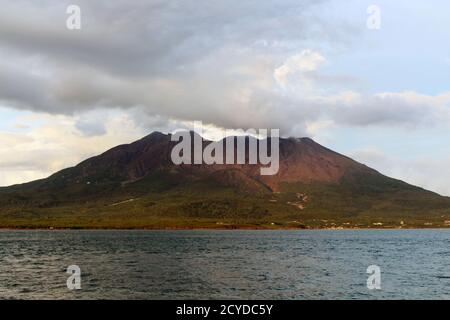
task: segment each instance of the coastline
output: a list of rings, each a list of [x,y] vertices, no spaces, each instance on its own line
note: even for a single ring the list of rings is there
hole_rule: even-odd
[[[360,231],[373,230],[379,231],[396,230],[450,230],[450,227],[422,227],[413,226],[409,227],[404,227],[400,228],[390,227],[383,228],[377,227],[334,228],[316,228],[312,227],[308,228],[296,228],[292,227],[276,228],[252,227],[215,228],[191,227],[193,228],[184,227],[174,228],[176,227],[156,228],[147,228],[143,227],[129,228],[119,227],[115,228],[97,227],[63,227],[59,228],[27,227],[11,228],[13,227],[0,227],[0,232],[7,231],[355,231],[362,230]]]

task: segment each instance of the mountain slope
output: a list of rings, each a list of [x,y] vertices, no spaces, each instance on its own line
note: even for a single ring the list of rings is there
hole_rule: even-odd
[[[130,144],[115,147],[98,156],[86,160],[72,168],[65,169],[45,179],[0,189],[0,227],[122,227],[126,228],[199,227],[369,227],[378,226],[401,227],[416,226],[445,226],[450,218],[450,199],[386,176],[366,166],[326,148],[307,138],[280,139],[280,168],[278,174],[271,176],[260,176],[260,165],[173,165],[170,156],[174,143],[169,135],[155,132]],[[204,140],[204,145],[211,143]]]

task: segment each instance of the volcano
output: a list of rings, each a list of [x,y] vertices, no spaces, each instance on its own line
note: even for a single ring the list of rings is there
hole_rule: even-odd
[[[170,134],[155,132],[133,143],[116,146],[102,154],[86,160],[74,167],[62,170],[45,179],[8,187],[0,188],[0,227],[42,228],[273,228],[310,228],[409,227],[442,226],[449,224],[450,216],[450,199],[426,190],[386,176],[373,169],[320,145],[309,138],[279,138],[279,169],[276,175],[260,175],[260,165],[246,164],[187,164],[175,165],[171,160],[171,151],[175,144]],[[204,146],[212,142],[203,140]]]

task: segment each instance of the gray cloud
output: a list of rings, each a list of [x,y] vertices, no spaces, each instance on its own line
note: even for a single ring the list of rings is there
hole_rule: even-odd
[[[360,32],[344,21],[321,19],[319,14],[325,1],[295,0],[269,1],[243,0],[221,1],[176,0],[100,1],[21,1],[12,2],[0,0],[0,62],[0,102],[11,107],[55,114],[74,114],[98,108],[115,109],[128,109],[144,127],[154,125],[155,117],[161,121],[199,120],[225,128],[272,127],[280,128],[286,134],[304,134],[308,123],[328,119],[343,125],[387,125],[431,123],[447,115],[449,100],[444,97],[423,97],[406,93],[379,95],[359,95],[356,99],[345,94],[358,80],[346,75],[329,75],[317,72],[315,64],[305,72],[302,68],[295,69],[295,60],[288,59],[307,49],[326,55],[330,48],[345,45]],[[65,28],[66,8],[70,4],[79,4],[82,12],[82,30],[70,31]],[[294,65],[287,65],[289,82],[280,86],[273,72],[287,61],[294,61]],[[76,127],[87,135],[103,134],[103,129],[90,122],[80,122]]]
[[[252,0],[219,1],[175,0],[170,1],[144,0],[135,1],[131,4],[126,0],[106,1],[79,1],[59,1],[57,5],[50,1],[24,1],[17,3],[2,2],[2,11],[0,15],[0,36],[2,44],[20,50],[59,59],[61,64],[78,63],[122,75],[124,74],[144,77],[170,74],[206,57],[225,44],[246,47],[261,39],[269,42],[298,41],[304,40],[314,33],[325,33],[317,22],[312,27],[310,19],[306,18],[309,9],[324,1],[305,0],[301,1],[284,0],[275,2],[264,2]],[[65,28],[66,8],[70,3],[81,6],[83,27],[80,31],[70,31]],[[331,39],[335,33],[325,36]]]
[[[387,93],[368,96],[360,96],[352,101],[345,102],[335,108],[334,119],[341,124],[362,126],[375,125],[383,125],[390,126],[403,125],[411,128],[413,127],[427,125],[435,125],[441,123],[447,124],[450,119],[450,93],[433,96],[421,95],[414,92],[401,92],[399,93]]]
[[[106,134],[106,129],[104,125],[104,124],[97,120],[91,119],[80,119],[75,125],[75,127],[85,136],[98,136]]]
[[[121,108],[138,108],[150,114],[181,120],[201,120],[223,126],[235,127],[263,125],[282,126],[285,120],[282,109],[293,108],[286,99],[272,91],[272,72],[277,63],[283,62],[285,52],[295,52],[306,46],[305,41],[316,34],[326,41],[338,37],[336,32],[330,33],[326,22],[318,20],[313,23],[307,15],[320,6],[320,2],[307,0],[267,2],[255,1],[137,1],[130,5],[128,1],[69,1],[80,6],[82,11],[82,31],[70,31],[65,29],[65,10],[69,2],[31,1],[9,2],[1,1],[3,10],[0,14],[0,56],[10,57],[9,63],[18,70],[0,69],[0,100],[12,107],[52,113],[68,114],[98,107]],[[29,70],[33,64],[36,72]]]

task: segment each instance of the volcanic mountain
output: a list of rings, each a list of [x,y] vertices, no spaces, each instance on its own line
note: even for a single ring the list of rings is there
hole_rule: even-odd
[[[171,135],[155,132],[131,144],[117,146],[98,156],[86,160],[74,167],[62,170],[45,179],[0,189],[0,227],[18,227],[125,228],[188,228],[203,227],[207,228],[348,227],[373,227],[444,226],[450,219],[450,199],[412,185],[385,176],[375,170],[322,146],[308,138],[293,138],[279,139],[279,170],[276,175],[266,176],[260,175],[260,165],[244,164],[225,165],[220,164],[176,165],[171,161],[171,150],[177,142],[171,141]],[[203,146],[212,142],[203,140]],[[246,137],[247,146],[250,138]]]

